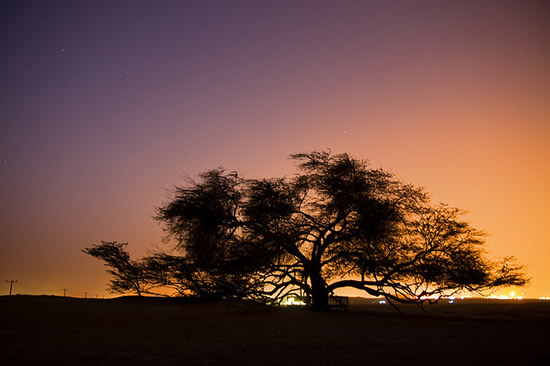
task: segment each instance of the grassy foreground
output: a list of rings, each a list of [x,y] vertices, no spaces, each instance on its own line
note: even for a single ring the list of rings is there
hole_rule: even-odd
[[[425,314],[412,307],[404,307],[404,316],[393,312],[388,306],[368,301],[354,301],[347,313],[317,313],[295,309],[273,308],[246,302],[229,302],[190,304],[174,299],[144,298],[124,298],[105,300],[64,298],[48,296],[0,296],[0,364],[9,365],[242,365],[397,365],[405,364],[482,365],[492,364],[525,365],[545,364],[550,357],[550,303],[539,301],[463,301],[429,306]]]

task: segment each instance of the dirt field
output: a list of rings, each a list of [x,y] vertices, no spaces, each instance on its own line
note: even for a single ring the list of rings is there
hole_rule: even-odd
[[[404,364],[481,365],[495,364],[522,365],[545,364],[550,355],[550,301],[459,301],[428,307],[426,315],[413,307],[404,307],[405,316],[395,313],[388,306],[368,301],[355,300],[346,313],[315,313],[303,310],[265,307],[261,305],[238,302],[199,304],[186,304],[175,299],[129,298],[106,300],[62,298],[47,296],[2,296],[0,300],[0,342],[2,346],[0,364],[7,365],[76,365],[353,365],[400,365]]]

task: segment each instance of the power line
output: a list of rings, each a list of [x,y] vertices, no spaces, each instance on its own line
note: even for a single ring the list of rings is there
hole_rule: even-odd
[[[14,281],[16,283],[19,281],[15,280],[6,280],[7,284],[8,282],[10,283],[9,296],[13,295],[12,294],[12,289]]]

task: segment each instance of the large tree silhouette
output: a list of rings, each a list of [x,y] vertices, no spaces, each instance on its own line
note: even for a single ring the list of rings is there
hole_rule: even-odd
[[[460,219],[462,211],[443,205],[432,205],[422,189],[401,182],[393,175],[383,170],[370,168],[366,162],[345,154],[331,155],[328,151],[290,155],[298,164],[298,174],[290,178],[258,179],[243,179],[236,172],[226,173],[222,168],[201,173],[199,181],[176,187],[170,202],[157,210],[156,219],[165,224],[166,235],[176,242],[176,248],[183,254],[180,258],[204,278],[217,279],[227,294],[247,297],[264,296],[277,299],[292,293],[305,293],[311,300],[311,306],[317,310],[327,310],[329,297],[337,288],[350,287],[363,290],[370,295],[385,296],[389,301],[406,302],[422,302],[425,297],[452,293],[464,290],[481,291],[501,286],[523,285],[527,282],[521,268],[508,259],[498,263],[489,261],[484,255],[484,234]],[[209,282],[216,289],[217,281]]]

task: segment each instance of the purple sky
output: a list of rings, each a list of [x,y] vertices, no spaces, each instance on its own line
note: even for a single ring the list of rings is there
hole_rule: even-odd
[[[166,201],[166,191],[183,177],[222,165],[251,177],[291,175],[294,171],[287,157],[290,153],[329,148],[336,152],[348,152],[396,173],[402,180],[425,186],[435,199],[470,211],[468,218],[475,227],[489,231],[488,246],[494,256],[516,255],[529,269],[534,285],[520,291],[531,297],[550,296],[549,244],[550,164],[550,15],[548,1],[166,1],[0,1],[0,125],[0,280],[19,279],[15,289],[23,293],[61,294],[64,287],[74,296],[103,294],[108,277],[100,263],[79,250],[102,240],[129,241],[132,254],[139,255],[161,246],[161,228],[151,219],[154,209]]]

